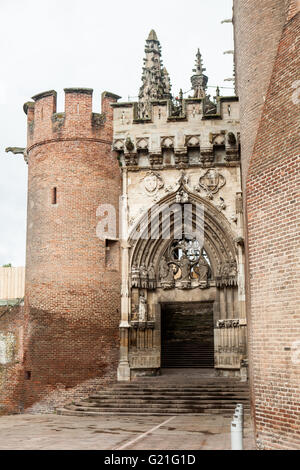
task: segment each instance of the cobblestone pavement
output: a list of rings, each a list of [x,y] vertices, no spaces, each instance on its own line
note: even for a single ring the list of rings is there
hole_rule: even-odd
[[[53,414],[35,415],[24,414],[22,415],[4,416],[0,418],[0,450],[14,449],[19,450],[71,450],[75,449],[86,450],[175,450],[230,450],[230,418],[218,415],[188,416],[113,416],[89,417],[61,416]],[[245,428],[244,449],[254,449],[254,442],[252,429],[248,416],[245,420]]]

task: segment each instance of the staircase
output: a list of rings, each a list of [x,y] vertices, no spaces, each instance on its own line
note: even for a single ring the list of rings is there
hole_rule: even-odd
[[[214,344],[203,344],[188,342],[190,343],[182,342],[176,342],[172,343],[170,342],[166,345],[162,344],[162,367],[167,368],[214,368]]]
[[[128,383],[117,383],[108,388],[94,394],[88,398],[68,405],[63,408],[56,410],[58,414],[69,415],[87,416],[110,415],[150,415],[207,414],[219,414],[231,416],[237,403],[243,403],[245,411],[249,411],[249,391],[247,383],[242,383],[236,379],[231,379],[201,375],[196,379],[185,374],[181,376],[176,380],[176,376],[165,377],[141,378]]]

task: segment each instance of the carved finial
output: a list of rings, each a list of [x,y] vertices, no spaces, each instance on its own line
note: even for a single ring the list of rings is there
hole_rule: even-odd
[[[163,99],[170,97],[170,88],[171,90],[170,80],[167,71],[163,67],[161,59],[161,47],[156,34],[154,30],[151,30],[147,40],[146,39],[145,56],[142,77],[142,85],[139,92],[139,118],[150,118],[150,104],[151,100]]]
[[[203,63],[201,54],[199,48],[196,55],[196,60],[195,67],[193,70],[194,73],[191,78],[192,88],[194,91],[194,98],[204,98],[206,95],[206,90],[207,86],[208,78],[203,72],[206,70],[203,66]]]
[[[150,41],[157,41],[158,43],[158,38],[156,33],[154,29],[153,28],[150,32],[147,40]]]

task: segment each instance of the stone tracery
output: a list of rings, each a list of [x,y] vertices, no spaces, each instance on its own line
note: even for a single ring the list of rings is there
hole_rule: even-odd
[[[219,281],[219,285],[236,285],[237,270],[236,265],[236,250],[233,236],[227,221],[214,206],[207,201],[192,194],[185,187],[185,192],[194,208],[197,203],[204,205],[204,246],[206,257],[200,255],[193,271],[193,280],[188,280],[186,275],[182,281],[177,283],[178,287],[188,288],[196,278],[207,285],[208,275]],[[172,254],[168,253],[170,241],[159,238],[151,239],[142,235],[138,240],[131,240],[132,252],[131,285],[135,287],[155,288],[157,280],[166,288],[172,288],[175,284],[174,277],[181,268],[180,263],[186,271],[192,262],[184,257],[182,261],[174,259]],[[159,213],[159,207],[167,204],[171,205],[178,200],[176,192],[163,198],[156,209]],[[138,223],[149,232],[148,224],[151,220],[147,212]],[[157,227],[152,231],[159,234],[162,228],[158,217],[152,217],[152,222],[156,220]],[[155,273],[155,282],[149,282],[148,276],[151,268],[151,279]],[[168,262],[174,266],[173,271],[167,267]],[[171,221],[171,233],[174,229],[174,222]],[[193,226],[195,230],[202,228]]]

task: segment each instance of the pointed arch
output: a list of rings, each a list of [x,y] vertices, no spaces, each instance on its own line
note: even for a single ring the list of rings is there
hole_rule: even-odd
[[[180,187],[188,197],[188,202],[180,203],[181,208],[187,203],[192,206],[192,228],[196,233],[204,229],[204,235],[203,246],[210,260],[213,278],[215,277],[218,269],[218,265],[227,261],[233,260],[237,261],[237,251],[234,240],[234,235],[226,218],[211,202],[191,192],[185,184]],[[154,205],[147,210],[133,228],[131,233],[137,233],[139,228],[141,228],[140,235],[137,239],[133,236],[129,237],[129,243],[131,247],[130,254],[130,268],[132,265],[149,267],[152,263],[156,273],[158,272],[159,264],[162,257],[167,250],[174,237],[174,222],[175,218],[170,217],[170,238],[166,239],[162,238],[162,219],[159,215],[164,207],[170,207],[178,205],[178,197],[179,189],[177,191],[167,195]],[[196,208],[201,206],[203,208],[202,217],[195,217],[196,213]],[[156,239],[151,239],[151,231],[160,235]]]

